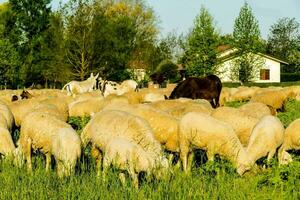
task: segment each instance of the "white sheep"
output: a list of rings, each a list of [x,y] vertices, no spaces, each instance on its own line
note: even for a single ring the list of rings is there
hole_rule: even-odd
[[[203,113],[210,114],[213,112],[213,109],[210,103],[206,100],[202,99],[197,99],[199,100],[195,100],[187,102],[184,105],[178,106],[167,111],[169,114],[175,117],[180,119],[181,117],[189,112],[199,112]]]
[[[90,116],[102,110],[104,107],[106,103],[106,101],[102,98],[91,98],[89,99],[81,100],[73,102],[69,104],[69,115],[70,117],[75,116],[79,117]]]
[[[3,128],[0,124],[0,154],[6,156],[14,156],[15,146],[13,142],[12,137],[9,131],[4,126]]]
[[[267,161],[270,161],[276,153],[276,149],[283,143],[284,135],[284,128],[281,122],[277,117],[271,116],[270,115],[262,118],[260,120],[255,126],[251,134],[247,148],[247,152],[253,164],[259,159],[265,156],[267,156]]]
[[[251,99],[252,96],[255,95],[256,92],[260,90],[260,88],[258,87],[248,87],[242,86],[238,88],[238,90],[231,95],[230,98],[231,101],[245,101]]]
[[[273,108],[266,105],[262,103],[258,102],[249,102],[239,107],[239,111],[240,110],[244,112],[250,116],[256,118],[260,119],[261,118],[267,115],[276,115],[276,111]]]
[[[137,91],[137,87],[138,85],[136,81],[132,80],[125,80],[120,84],[116,83],[118,82],[104,80],[100,79],[100,81],[99,81],[101,85],[100,87],[103,95],[105,97],[111,94],[114,94],[121,95],[127,92],[133,91]]]
[[[82,131],[81,136],[82,142],[84,148],[88,143],[92,143],[93,147],[92,155],[96,157],[98,167],[98,171],[101,165],[102,156],[102,152],[105,150],[108,143],[111,139],[118,137],[124,137],[136,142],[139,145],[147,152],[153,152],[157,157],[162,156],[162,150],[161,146],[158,141],[154,138],[152,130],[148,123],[143,119],[137,116],[130,114],[126,112],[113,110],[108,110],[96,113]]]
[[[115,138],[110,140],[107,145],[104,151],[103,166],[103,173],[105,177],[107,168],[112,165],[118,169],[127,171],[131,177],[136,188],[138,187],[138,173],[143,172],[147,172],[148,174],[152,173],[157,176],[158,179],[161,174],[158,173],[164,169],[168,169],[168,163],[166,159],[161,160],[157,155],[145,150],[139,145],[135,142],[126,138]],[[122,176],[119,177],[122,178]]]
[[[259,120],[259,119],[252,117],[244,112],[236,108],[228,107],[219,107],[212,112],[211,116],[221,121],[223,121],[231,125],[233,128],[241,143],[245,146],[247,146],[252,130],[256,124]]]
[[[89,92],[93,91],[93,90],[96,86],[96,81],[99,75],[99,73],[95,76],[94,77],[92,72],[90,76],[87,80],[83,81],[70,81],[70,82],[63,86],[62,91],[66,88],[67,89],[68,95],[74,95],[80,93]]]
[[[207,114],[194,112],[191,112],[182,117],[180,124],[179,138],[180,144],[180,157],[182,161],[184,171],[187,171],[187,166],[191,165],[187,161],[188,154],[191,150],[192,146],[196,148],[202,149],[207,151],[207,155],[209,160],[214,160],[214,155],[218,154],[230,160],[234,164],[237,169],[238,174],[243,175],[246,171],[251,169],[252,166],[247,154],[239,140],[234,131],[230,125],[226,123],[216,119]]]
[[[39,101],[34,99],[24,99],[26,100],[12,102],[9,106],[10,109],[14,117],[15,123],[15,124],[18,128],[20,126],[22,121],[26,115],[26,114],[32,110],[37,106],[40,105]]]
[[[300,119],[296,119],[291,123],[289,125],[286,129],[284,133],[284,141],[278,152],[278,159],[280,164],[287,164],[291,162],[292,162],[292,157],[289,155],[287,151],[292,149],[299,150],[300,148]]]
[[[14,124],[14,117],[9,107],[4,103],[0,101],[0,115],[3,115],[4,119],[5,117],[6,123],[5,127],[6,127],[10,132]]]
[[[279,89],[281,90],[266,91],[262,93],[257,94],[253,96],[252,97],[250,101],[253,102],[260,102],[265,104],[275,109],[275,110],[282,109],[285,103],[288,99],[289,98],[294,97],[297,95],[292,91],[294,90],[284,89]]]
[[[77,159],[79,159],[81,152],[81,142],[79,137],[74,129],[68,124],[60,120],[53,116],[37,112],[36,113],[32,113],[27,115],[23,121],[21,127],[20,138],[18,142],[19,146],[18,147],[22,152],[27,162],[28,169],[31,171],[32,169],[31,154],[31,149],[38,150],[42,151],[46,156],[46,170],[49,170],[50,165],[51,161],[51,155],[53,155],[56,161],[57,167],[57,172],[59,177],[66,176],[70,175],[74,168],[76,164]]]
[[[121,104],[110,104],[105,107],[104,110],[120,110],[134,115],[142,118],[148,122],[153,131],[154,136],[156,140],[160,142],[161,145],[164,145],[165,149],[166,149],[172,152],[179,152],[178,134],[179,126],[178,128],[179,123],[178,119],[177,119],[166,113],[162,111],[153,108],[146,105],[127,105],[125,106]]]

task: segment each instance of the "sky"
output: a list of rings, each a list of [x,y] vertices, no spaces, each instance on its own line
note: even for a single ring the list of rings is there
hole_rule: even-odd
[[[165,36],[171,32],[175,32],[176,34],[187,33],[193,26],[194,19],[199,13],[202,5],[209,10],[210,14],[214,17],[217,29],[223,34],[232,33],[233,29],[234,21],[238,15],[241,7],[245,1],[243,0],[145,0],[148,5],[153,8],[154,11],[159,20],[159,25],[161,32],[161,36]],[[295,18],[300,24],[300,0],[249,0],[246,2],[251,6],[255,16],[259,23],[261,34],[263,38],[267,39],[270,27],[280,18],[285,17]],[[57,8],[59,0],[52,0],[52,8]],[[0,0],[1,3],[7,0]],[[65,3],[67,0],[63,0]]]

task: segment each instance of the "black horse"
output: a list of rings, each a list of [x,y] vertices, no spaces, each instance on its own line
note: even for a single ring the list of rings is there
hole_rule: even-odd
[[[178,84],[174,89],[168,99],[176,99],[182,97],[194,99],[205,99],[209,101],[213,108],[219,107],[219,99],[222,88],[222,84],[220,78],[215,75],[209,75],[207,76],[202,78],[194,77],[190,77],[183,81]]]

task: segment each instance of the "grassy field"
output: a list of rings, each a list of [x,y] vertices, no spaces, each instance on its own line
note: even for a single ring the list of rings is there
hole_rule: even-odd
[[[290,166],[279,167],[276,158],[273,161],[266,169],[259,168],[254,172],[247,174],[243,177],[239,177],[235,172],[230,163],[217,158],[215,163],[208,162],[204,163],[205,157],[203,152],[197,152],[197,159],[192,169],[191,175],[184,175],[180,169],[172,168],[170,178],[162,180],[147,179],[142,177],[139,190],[135,189],[129,180],[124,188],[119,181],[116,169],[111,169],[105,181],[96,177],[95,165],[94,161],[89,155],[89,150],[85,150],[80,163],[77,167],[75,175],[69,178],[61,179],[57,178],[54,167],[48,174],[44,170],[45,164],[44,157],[37,152],[34,158],[34,169],[32,174],[28,173],[25,167],[20,169],[13,166],[9,161],[1,159],[0,164],[0,199],[109,199],[300,199],[300,161],[293,162]],[[278,114],[286,127],[292,121],[300,116],[300,102],[290,101],[285,105],[286,112]],[[69,122],[80,134],[81,129],[88,121],[88,119],[71,118]],[[299,160],[300,156],[295,153],[293,154],[294,160]],[[241,103],[230,103],[229,106],[237,107]],[[16,140],[18,136],[18,130],[14,131],[14,139]],[[263,159],[258,163],[265,163]]]

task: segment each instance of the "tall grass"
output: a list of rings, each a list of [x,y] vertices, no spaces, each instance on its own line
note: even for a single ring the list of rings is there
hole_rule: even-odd
[[[43,155],[39,153],[35,153],[33,157],[33,173],[27,172],[26,167],[20,168],[15,167],[10,161],[3,159],[0,162],[0,199],[98,199],[186,199],[300,199],[300,162],[297,161],[288,166],[279,167],[275,158],[267,169],[259,169],[242,177],[238,176],[231,164],[223,160],[217,158],[215,162],[207,162],[203,159],[197,158],[197,162],[193,165],[191,174],[186,175],[179,169],[173,166],[170,170],[171,174],[170,178],[159,180],[143,178],[142,175],[139,189],[135,189],[129,178],[123,187],[118,178],[119,171],[113,168],[108,171],[107,179],[104,180],[96,175],[95,162],[90,156],[89,151],[85,151],[77,167],[74,175],[68,178],[60,179],[56,176],[54,162],[49,173],[45,173],[45,160]],[[286,112],[278,115],[286,126],[297,117],[298,119],[300,112],[300,103],[295,101],[289,101],[286,105]],[[79,135],[81,129],[88,121],[88,119],[73,118],[68,121],[78,130]],[[238,106],[233,103],[232,106]],[[15,133],[17,138],[18,132]]]

